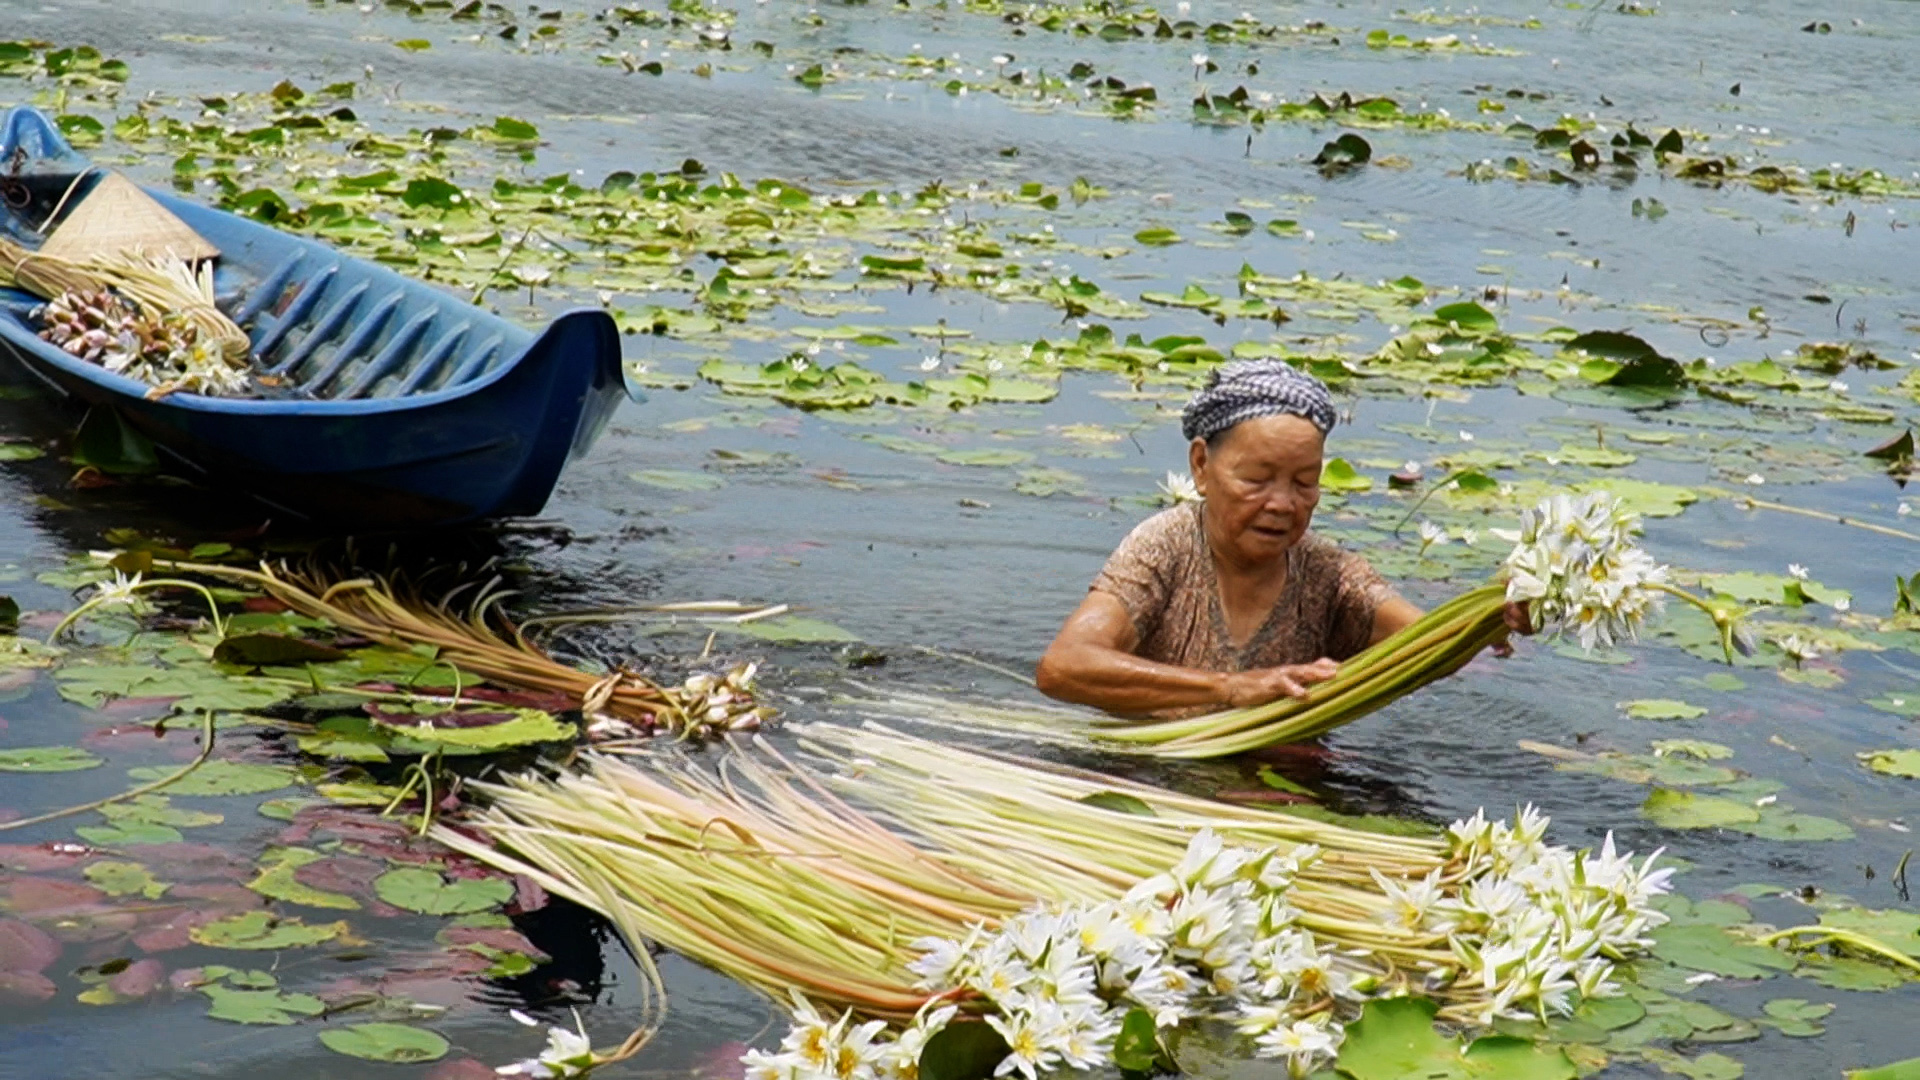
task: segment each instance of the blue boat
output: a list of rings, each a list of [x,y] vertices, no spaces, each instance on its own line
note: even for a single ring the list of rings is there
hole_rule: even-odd
[[[565,313],[537,335],[445,292],[305,239],[153,190],[148,193],[221,251],[214,282],[219,306],[250,335],[256,373],[274,388],[261,397],[214,397],[178,392],[150,401],[148,385],[73,356],[39,338],[31,313],[42,301],[20,290],[0,288],[0,336],[29,371],[65,395],[96,409],[109,409],[209,487],[236,487],[279,511],[325,526],[344,529],[433,527],[541,512],[566,462],[585,453],[628,390],[622,373],[618,330],[606,312],[588,309]],[[38,246],[38,229],[88,163],[39,112],[21,106],[9,112],[0,131],[0,229],[24,246]]]

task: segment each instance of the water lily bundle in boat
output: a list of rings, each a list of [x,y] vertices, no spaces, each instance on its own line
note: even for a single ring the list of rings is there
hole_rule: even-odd
[[[169,254],[156,256],[134,251],[91,255],[78,261],[32,252],[0,239],[0,279],[49,300],[41,310],[42,336],[69,352],[152,384],[155,396],[176,390],[213,394],[245,393],[251,353],[250,338],[215,305],[211,261],[195,264]]]
[[[757,728],[773,714],[753,698],[754,665],[743,665],[723,674],[695,674],[678,685],[663,685],[624,668],[601,676],[558,661],[533,644],[497,609],[508,594],[496,586],[483,587],[462,615],[453,609],[454,595],[437,604],[402,594],[391,583],[374,576],[332,581],[318,572],[307,574],[263,564],[259,569],[156,559],[155,565],[172,571],[209,576],[254,587],[293,610],[383,645],[404,649],[428,647],[441,662],[504,687],[558,693],[574,700],[601,737],[672,735],[698,737]]]
[[[1612,962],[1637,952],[1663,917],[1649,906],[1668,873],[1615,853],[1610,839],[1597,854],[1546,845],[1546,819],[1527,809],[1510,826],[1478,817],[1457,823],[1444,839],[1396,837],[1219,804],[1027,761],[984,755],[887,733],[817,726],[804,730],[812,746],[844,766],[828,777],[763,748],[738,750],[716,769],[673,753],[646,752],[637,762],[590,754],[577,772],[480,786],[487,805],[466,823],[488,839],[442,828],[443,842],[607,914],[641,955],[652,939],[785,1001],[791,996],[796,1023],[777,1051],[748,1055],[749,1075],[779,1080],[858,1076],[911,1078],[948,1028],[998,1035],[1001,1072],[1139,1065],[1162,1029],[1200,1019],[1231,1019],[1265,1053],[1304,1075],[1337,1048],[1342,1024],[1370,997],[1415,993],[1437,998],[1447,1019],[1470,1024],[1567,1012],[1582,998],[1611,993]],[[913,803],[930,767],[952,778],[933,799]],[[956,823],[950,811],[972,798],[976,820]]]
[[[1638,629],[1667,596],[1676,596],[1705,610],[1715,620],[1730,656],[1735,644],[1734,613],[1717,609],[1667,582],[1667,570],[1637,545],[1640,518],[1606,492],[1578,496],[1556,495],[1524,513],[1517,541],[1496,580],[1446,602],[1400,632],[1344,662],[1336,677],[1312,687],[1306,697],[1179,720],[1099,724],[1092,737],[1165,757],[1208,758],[1234,754],[1265,745],[1309,739],[1368,714],[1417,689],[1453,673],[1506,634],[1505,609],[1508,602],[1525,602],[1536,631],[1573,637],[1587,650],[1637,638]]]
[[[37,310],[41,337],[72,355],[103,366],[108,371],[141,380],[161,391],[183,390],[214,395],[243,393],[247,388],[247,371],[211,354],[195,328],[182,317],[149,307],[135,307],[105,289],[62,293]]]

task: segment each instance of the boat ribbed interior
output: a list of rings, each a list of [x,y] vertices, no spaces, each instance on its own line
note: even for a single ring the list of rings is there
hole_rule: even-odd
[[[231,317],[253,338],[258,373],[283,394],[326,400],[347,400],[397,397],[455,387],[478,379],[509,359],[503,335],[463,314],[457,306],[357,274],[344,264],[299,251],[282,262],[250,289]]]

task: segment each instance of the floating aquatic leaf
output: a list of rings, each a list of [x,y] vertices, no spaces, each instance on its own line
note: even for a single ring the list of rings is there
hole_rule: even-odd
[[[1906,985],[1908,981],[1900,972],[1884,964],[1848,957],[1829,957],[1818,954],[1809,954],[1802,957],[1800,964],[1792,973],[1797,977],[1837,990],[1872,992],[1896,989]]]
[[[312,661],[324,662],[345,659],[346,653],[330,646],[273,633],[254,633],[228,636],[215,647],[213,658],[218,663],[248,666],[295,664]]]
[[[190,936],[194,942],[213,947],[243,950],[271,950],[312,946],[332,940],[348,933],[346,922],[309,925],[296,918],[278,918],[264,911],[251,911],[229,916],[191,929]]]
[[[726,479],[711,473],[664,469],[650,469],[629,473],[628,478],[648,486],[675,491],[705,491],[716,490],[726,485]]]
[[[1760,819],[1760,810],[1750,805],[1730,799],[1665,788],[1654,788],[1642,805],[1643,815],[1656,824],[1668,828],[1709,828],[1756,822]]]
[[[1920,749],[1889,749],[1860,753],[1856,755],[1869,769],[1887,775],[1920,779]]]
[[[1706,715],[1707,709],[1674,699],[1640,699],[1618,703],[1629,717],[1648,720],[1690,720]]]
[[[1441,1035],[1432,1027],[1437,1004],[1422,998],[1393,998],[1367,1002],[1360,1018],[1349,1025],[1336,1062],[1339,1072],[1356,1080],[1405,1080],[1410,1076],[1429,1080],[1571,1080],[1577,1071],[1563,1050],[1540,1047],[1522,1039],[1496,1035],[1484,1037],[1463,1048],[1458,1039]]]
[[[1920,1080],[1920,1056],[1871,1068],[1849,1070],[1844,1073],[1845,1080]]]
[[[1802,813],[1774,804],[1762,808],[1757,822],[1730,824],[1734,830],[1764,839],[1784,841],[1829,841],[1853,839],[1856,835],[1853,829],[1843,822],[1822,816]]]
[[[1882,943],[1916,958],[1920,958],[1920,913],[1898,910],[1878,910],[1850,907],[1823,912],[1820,919],[1822,925],[1863,933]]]
[[[326,1007],[322,1000],[310,994],[298,993],[284,993],[276,989],[241,989],[211,983],[199,989],[210,999],[208,1018],[246,1024],[277,1025],[291,1025],[303,1018],[323,1015]]]
[[[1339,493],[1356,493],[1370,490],[1373,483],[1372,479],[1360,473],[1348,462],[1342,458],[1335,457],[1324,462],[1320,483],[1323,489]]]
[[[374,880],[375,893],[384,901],[407,910],[434,915],[463,914],[491,909],[507,901],[513,894],[512,882],[502,879],[447,879],[439,871],[423,867],[408,866],[391,869]]]
[[[1650,745],[1657,756],[1683,755],[1703,760],[1721,760],[1734,756],[1732,748],[1713,742],[1689,739],[1669,739],[1665,740],[1654,740]]]
[[[438,1060],[448,1052],[450,1045],[444,1038],[426,1029],[391,1023],[362,1023],[320,1032],[320,1040],[329,1049],[341,1054],[374,1061],[401,1063],[417,1063]]]
[[[937,460],[949,464],[984,467],[999,467],[1023,464],[1034,460],[1031,453],[1010,449],[945,450],[935,456]]]
[[[449,712],[442,706],[427,703],[419,713],[391,710],[372,704],[366,708],[378,726],[395,736],[389,748],[401,753],[424,753],[438,749],[480,752],[574,739],[579,728],[539,709],[513,708]]]
[[[283,788],[295,782],[296,776],[291,767],[266,764],[241,763],[213,759],[167,787],[169,794],[176,796],[214,796],[258,794]],[[155,766],[130,768],[128,775],[137,782],[150,782],[171,776],[177,769]]]
[[[155,879],[149,869],[137,863],[110,860],[91,863],[83,871],[84,876],[94,885],[110,896],[140,895],[148,899],[157,899],[166,893],[170,886]]]
[[[104,847],[117,847],[138,845],[179,843],[184,840],[183,834],[171,826],[142,822],[117,822],[106,826],[80,826],[75,829],[75,833],[92,844]]]
[[[351,896],[310,887],[297,879],[297,868],[327,858],[322,853],[295,847],[270,850],[261,860],[261,872],[246,886],[260,895],[298,905],[339,910],[358,910],[362,905]]]
[[[330,759],[361,762],[385,762],[390,760],[387,750],[392,742],[391,732],[376,728],[371,719],[364,716],[329,717],[317,723],[314,733],[299,736],[296,743],[301,752]]]
[[[1084,495],[1087,491],[1086,478],[1070,471],[1051,467],[1040,467],[1023,470],[1013,486],[1016,492],[1037,497],[1046,497],[1054,495]]]
[[[860,640],[858,636],[826,620],[796,615],[783,615],[734,625],[729,628],[745,634],[771,641],[788,642],[855,642]]]
[[[1782,951],[1755,944],[1719,927],[1701,924],[1669,924],[1654,931],[1651,952],[1656,957],[1684,968],[1716,974],[1724,977],[1750,979],[1764,978],[1796,966],[1795,958]]]
[[[103,759],[77,747],[58,746],[0,749],[0,772],[47,773],[75,771],[93,768],[103,764]]]
[[[1139,242],[1151,246],[1165,246],[1180,243],[1182,238],[1172,229],[1164,227],[1153,227],[1134,233],[1134,239]]]
[[[1830,1003],[1812,1003],[1800,998],[1781,998],[1768,1001],[1762,1006],[1765,1017],[1761,1022],[1767,1023],[1784,1035],[1792,1037],[1815,1037],[1824,1033],[1826,1027],[1818,1022],[1835,1010],[1835,1006]]]

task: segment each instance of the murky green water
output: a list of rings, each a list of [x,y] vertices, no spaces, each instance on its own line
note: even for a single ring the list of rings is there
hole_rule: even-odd
[[[847,630],[887,663],[856,672],[868,682],[1020,693],[1016,683],[918,650],[926,645],[1025,670],[1119,537],[1152,508],[1156,482],[1180,461],[1177,383],[1074,371],[1046,403],[812,413],[722,392],[691,373],[714,356],[761,365],[809,344],[795,328],[874,327],[888,342],[828,337],[811,362],[855,361],[898,382],[948,373],[969,357],[904,329],[941,322],[978,345],[1072,340],[1086,323],[1154,339],[1193,334],[1217,349],[1271,342],[1309,356],[1368,355],[1434,304],[1478,298],[1509,331],[1628,329],[1680,361],[1785,359],[1804,342],[1850,342],[1905,365],[1920,358],[1913,199],[1704,186],[1641,168],[1587,172],[1500,131],[1367,128],[1375,164],[1328,178],[1308,163],[1340,125],[1272,121],[1260,129],[1189,122],[1194,91],[1394,98],[1403,110],[1492,125],[1594,116],[1610,134],[1676,128],[1747,169],[1766,162],[1920,178],[1919,99],[1907,91],[1920,8],[1889,2],[1824,14],[1785,4],[1617,9],[1492,5],[1415,20],[1387,4],[1261,5],[1249,13],[1282,32],[1258,41],[1103,39],[962,9],[771,2],[740,9],[728,52],[661,46],[690,32],[626,24],[617,38],[573,4],[555,21],[528,12],[463,21],[376,4],[218,3],[13,5],[7,35],[96,46],[134,71],[109,122],[149,92],[190,98],[355,80],[359,119],[378,132],[528,119],[544,138],[532,165],[503,156],[490,168],[521,178],[671,170],[691,156],[713,173],[783,177],[823,193],[1093,183],[1109,193],[1084,205],[960,202],[929,218],[924,235],[983,220],[1033,278],[1077,275],[1126,300],[1195,284],[1230,297],[1243,263],[1266,275],[1366,282],[1415,276],[1436,294],[1402,313],[1287,299],[1287,324],[1143,304],[1133,320],[997,299],[990,288],[905,288],[845,271],[813,316],[780,302],[717,334],[626,338],[628,360],[655,385],[563,479],[545,517],[564,529],[492,538],[526,582],[525,610],[728,596],[792,603]],[[1480,386],[1352,383],[1352,420],[1330,442],[1375,488],[1323,507],[1320,527],[1366,552],[1427,604],[1491,569],[1496,542],[1429,552],[1387,535],[1409,502],[1384,491],[1386,474],[1411,459],[1435,476],[1471,464],[1508,483],[1650,480],[1701,496],[1647,529],[1655,556],[1691,571],[1784,574],[1793,562],[1852,601],[1764,614],[1849,631],[1875,648],[1734,672],[1659,637],[1602,665],[1532,642],[1335,735],[1327,758],[1297,771],[1342,808],[1442,819],[1530,800],[1554,814],[1557,840],[1667,848],[1692,863],[1681,890],[1698,898],[1751,882],[1848,894],[1870,907],[1915,910],[1893,868],[1911,847],[1918,781],[1869,772],[1857,752],[1918,746],[1920,637],[1887,625],[1894,574],[1920,570],[1920,542],[1737,504],[1740,493],[1904,530],[1903,490],[1861,451],[1897,433],[1916,413],[1902,370],[1848,370],[1784,388],[1750,380],[1673,407],[1632,412],[1533,371]],[[315,992],[353,982],[452,1008],[431,1024],[465,1057],[496,1065],[533,1052],[537,1039],[503,1015],[513,1005],[559,1021],[573,1002],[601,1042],[617,1041],[634,1003],[632,960],[575,913],[547,911],[520,926],[558,961],[515,981],[448,972],[429,917],[351,918],[368,947],[278,954],[281,985]],[[51,974],[55,997],[5,1004],[0,1076],[399,1076],[321,1048],[310,1025],[240,1026],[205,1019],[206,999],[185,992],[100,1008],[78,1003],[81,968],[132,955],[123,935],[74,931]],[[194,543],[259,526],[265,514],[229,496],[144,483],[76,490],[61,456],[69,420],[29,396],[0,403],[0,434],[51,451],[0,471],[0,563],[23,610],[63,611],[67,592],[38,578],[125,526]],[[1786,841],[1731,831],[1659,829],[1641,816],[1646,785],[1561,768],[1523,739],[1583,754],[1645,754],[1651,739],[1706,739],[1732,750],[1722,764],[1781,784],[1774,804],[1845,824],[1850,840]],[[190,758],[190,731],[155,739],[136,708],[80,709],[41,676],[0,698],[0,746],[83,743],[109,759],[108,769],[0,781],[0,809],[30,814],[119,790],[123,768]],[[1753,1077],[1803,1078],[1920,1054],[1915,984],[1873,995],[1779,980],[1705,985],[1695,996],[1745,1016],[1784,993],[1839,1004],[1823,1037],[1721,1045]],[[669,1028],[621,1075],[719,1073],[776,1019],[763,1001],[671,959]],[[1005,86],[1007,71],[1061,72],[1078,63],[1159,94],[1150,115],[1126,121]],[[796,715],[821,714],[818,693],[848,676],[847,647],[720,639],[723,655],[767,658]],[[208,800],[227,820],[193,835],[240,861],[205,880],[236,886],[285,827],[233,797]],[[604,630],[572,636],[582,653],[683,664],[701,641]],[[517,317],[600,298],[578,284],[492,294]],[[176,155],[107,142],[98,151],[152,182],[169,177]],[[1422,514],[1456,527],[1503,525],[1507,509],[1437,499]],[[694,306],[683,283],[611,290],[617,308]],[[1617,703],[1672,698],[1707,709],[1697,720],[1634,720]],[[1470,163],[1529,157],[1539,180],[1468,179]],[[1244,789],[1253,771],[1228,765],[1181,773],[1182,783]],[[292,760],[278,742],[243,732],[227,744],[247,760]],[[1627,449],[1634,459],[1608,468],[1565,460],[1563,447]],[[933,82],[905,79],[910,56],[962,58]],[[6,836],[14,844],[72,840],[75,819]],[[215,949],[154,952],[168,970],[222,961]],[[1375,29],[1456,46],[1367,48]],[[1171,227],[1185,242],[1157,248],[1133,239],[1146,227]],[[627,74],[620,55],[663,64],[663,75]],[[1222,229],[1228,210],[1254,219],[1251,233]],[[23,101],[39,87],[5,81],[0,96]],[[1240,10],[1196,3],[1201,25]],[[1606,1075],[1658,1075],[1654,1065],[1627,1063]],[[819,62],[824,86],[795,82]]]

